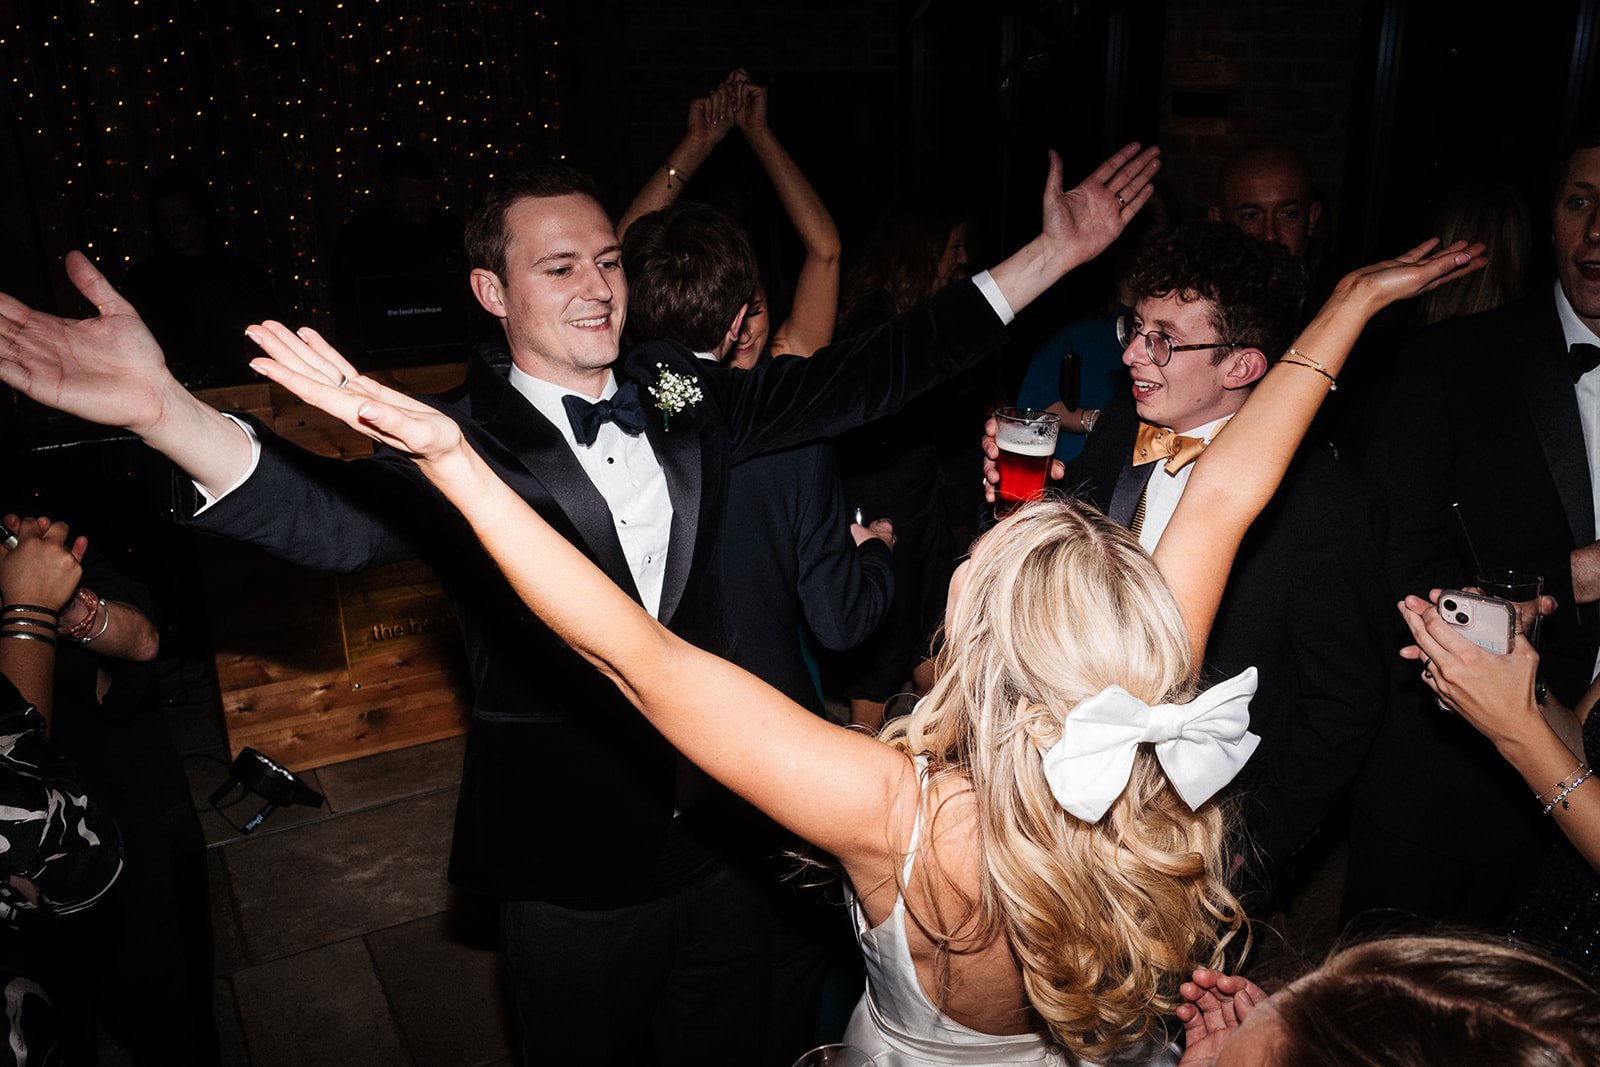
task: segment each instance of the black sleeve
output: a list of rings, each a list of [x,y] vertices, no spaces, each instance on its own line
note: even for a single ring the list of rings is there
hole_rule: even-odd
[[[1005,330],[992,306],[974,283],[959,283],[884,325],[854,337],[844,338],[808,357],[782,356],[749,372],[717,366],[705,366],[703,376],[728,427],[735,461],[813,440],[828,438],[901,409],[908,401],[972,364],[1005,339]]]
[[[876,537],[856,546],[848,529],[854,517],[848,514],[832,448],[818,448],[811,487],[801,502],[796,540],[798,551],[798,591],[807,624],[825,648],[842,651],[858,646],[877,629],[888,609],[893,592],[892,550]]]

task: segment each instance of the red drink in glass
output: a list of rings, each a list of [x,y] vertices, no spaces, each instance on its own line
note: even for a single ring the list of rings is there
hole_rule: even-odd
[[[1021,408],[1002,408],[995,414],[998,426],[997,441],[999,452],[998,467],[1000,478],[997,495],[996,512],[1007,513],[1023,502],[1040,498],[1047,482],[1050,463],[1054,456],[1059,430],[1059,418],[1053,412]]]

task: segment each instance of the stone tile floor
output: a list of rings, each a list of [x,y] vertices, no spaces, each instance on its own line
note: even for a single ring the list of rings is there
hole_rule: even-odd
[[[300,777],[327,798],[321,808],[292,807],[276,811],[248,838],[209,808],[208,796],[225,777],[225,743],[207,664],[162,663],[170,722],[206,832],[216,944],[216,1007],[225,1063],[232,1067],[473,1067],[514,1063],[509,1027],[502,1004],[492,903],[450,888],[444,874],[463,749],[459,738],[307,771]],[[102,1035],[101,1064],[120,1067],[133,1061],[108,1035]],[[247,802],[229,812],[237,823],[254,814]]]

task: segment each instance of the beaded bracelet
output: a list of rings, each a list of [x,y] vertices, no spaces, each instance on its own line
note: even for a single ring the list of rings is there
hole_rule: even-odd
[[[79,587],[73,596],[88,609],[88,613],[83,620],[71,627],[63,628],[61,632],[62,636],[82,642],[85,635],[91,631],[106,605],[106,600],[85,587]]]
[[[1542,814],[1549,816],[1558,805],[1564,810],[1570,810],[1570,804],[1567,797],[1580,786],[1589,779],[1593,771],[1585,764],[1580,766],[1581,773],[1575,772],[1578,776],[1569,783],[1564,784],[1549,802],[1542,808]]]
[[[1570,780],[1580,775],[1589,768],[1589,764],[1584,760],[1580,760],[1572,771],[1557,781],[1549,791],[1535,794],[1536,800],[1542,804],[1549,798],[1566,786]]]

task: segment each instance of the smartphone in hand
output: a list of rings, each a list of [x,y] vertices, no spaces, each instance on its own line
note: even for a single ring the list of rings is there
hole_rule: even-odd
[[[1515,606],[1489,597],[1448,588],[1440,594],[1437,605],[1441,617],[1470,641],[1496,654],[1507,654],[1513,646],[1516,618]]]

